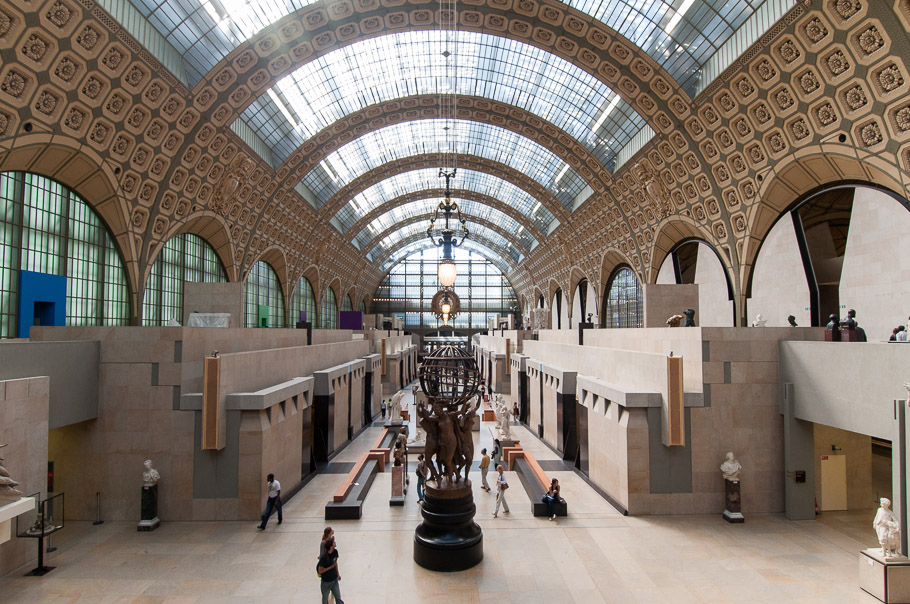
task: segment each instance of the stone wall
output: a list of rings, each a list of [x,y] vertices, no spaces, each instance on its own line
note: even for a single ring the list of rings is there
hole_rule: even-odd
[[[36,328],[44,339],[95,339],[101,342],[101,360],[98,419],[50,431],[50,459],[58,463],[58,490],[67,490],[67,513],[71,519],[94,520],[96,492],[101,492],[104,515],[107,520],[139,520],[139,487],[143,460],[151,458],[162,477],[159,489],[159,515],[163,521],[224,519],[248,510],[238,506],[235,492],[217,505],[194,493],[197,412],[179,410],[182,394],[202,391],[202,358],[217,348],[222,356],[222,397],[234,392],[252,392],[366,356],[370,344],[363,340],[307,347],[305,331],[289,329],[243,329],[156,327],[84,328]],[[300,464],[295,472],[281,482],[288,490],[299,480]],[[288,437],[282,429],[262,433],[266,440],[273,434]],[[236,428],[229,420],[229,431]],[[238,468],[229,470],[236,477]]]
[[[39,492],[41,498],[46,498],[47,492],[49,377],[34,377],[27,379],[19,379],[0,381],[0,444],[8,444],[0,452],[4,466],[19,484],[17,488],[25,497]],[[16,523],[15,518],[10,523],[11,539],[0,545],[0,577],[35,558],[37,549],[34,539],[20,539],[15,537]],[[55,492],[63,492],[61,485],[55,483]]]

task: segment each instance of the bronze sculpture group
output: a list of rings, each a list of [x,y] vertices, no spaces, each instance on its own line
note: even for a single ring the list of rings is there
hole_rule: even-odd
[[[430,475],[430,480],[434,480],[441,489],[446,485],[455,485],[462,481],[467,482],[474,451],[472,431],[479,403],[479,396],[476,402],[473,398],[464,402],[461,406],[450,409],[442,403],[433,403],[430,410],[422,401],[418,403],[416,410],[420,425],[426,434],[425,456]]]

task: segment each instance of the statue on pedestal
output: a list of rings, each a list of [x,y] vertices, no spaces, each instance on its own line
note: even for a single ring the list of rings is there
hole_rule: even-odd
[[[511,437],[510,415],[506,406],[501,406],[498,411],[499,415],[500,429],[503,439],[510,439]]]
[[[740,475],[742,470],[742,466],[734,457],[733,452],[727,452],[725,461],[719,466],[724,478],[725,508],[723,515],[724,519],[732,523],[740,523],[744,522],[744,518],[741,512],[741,494]]]
[[[873,528],[875,529],[879,542],[882,547],[882,554],[885,558],[897,556],[900,545],[899,539],[900,531],[900,526],[898,521],[890,507],[891,503],[889,499],[885,498],[880,498],[880,507],[877,511],[873,523]]]
[[[401,401],[404,395],[404,390],[400,390],[391,398],[390,413],[390,424],[402,424],[401,407]]]
[[[13,480],[10,473],[8,471],[2,464],[4,458],[0,456],[0,501],[17,501],[22,497],[22,493],[14,488],[20,484]],[[0,448],[6,447],[8,444],[2,444]]]
[[[414,413],[426,435],[425,462],[431,477],[425,483],[424,501],[421,510],[422,522],[415,530],[414,559],[420,566],[432,570],[452,572],[473,567],[483,559],[482,531],[473,519],[476,512],[471,484],[468,475],[474,452],[472,429],[480,401],[477,395],[480,385],[480,376],[475,359],[456,347],[442,346],[428,355],[418,369],[418,377],[427,402],[419,399]]]
[[[765,327],[767,322],[763,317],[761,313],[758,313],[750,326],[755,327]]]
[[[152,461],[148,459],[144,461],[144,470],[142,476],[143,484],[141,494],[141,518],[137,528],[140,531],[150,531],[156,529],[161,522],[157,516],[158,482],[160,478],[160,474],[152,466]]]

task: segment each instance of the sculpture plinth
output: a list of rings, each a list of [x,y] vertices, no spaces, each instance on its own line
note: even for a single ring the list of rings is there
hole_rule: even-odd
[[[470,480],[464,481],[441,489],[436,480],[428,480],[425,485],[425,498],[421,511],[424,521],[415,529],[414,550],[414,560],[421,566],[430,570],[448,572],[465,570],[478,564],[483,558],[483,537],[481,529],[473,520],[476,511]]]
[[[744,517],[741,511],[741,498],[740,481],[725,480],[725,509],[723,513],[723,518],[731,523],[744,523]]]

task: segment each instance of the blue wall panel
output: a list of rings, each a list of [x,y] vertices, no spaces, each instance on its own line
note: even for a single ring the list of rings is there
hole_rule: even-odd
[[[64,326],[66,309],[66,277],[23,270],[19,272],[19,286],[17,327],[17,338],[28,338],[30,328],[34,323],[35,318],[39,319],[41,325]]]

